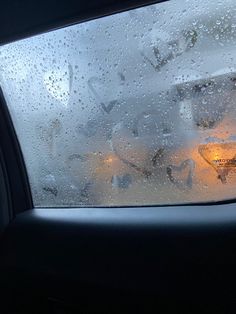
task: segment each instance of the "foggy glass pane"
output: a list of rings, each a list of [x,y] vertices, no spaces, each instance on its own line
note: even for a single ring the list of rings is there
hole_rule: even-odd
[[[0,47],[0,81],[22,149],[31,186],[35,206],[107,206],[176,204],[216,201],[234,198],[236,185],[236,19],[236,4],[235,0],[215,1],[174,0],[117,14],[57,30]]]

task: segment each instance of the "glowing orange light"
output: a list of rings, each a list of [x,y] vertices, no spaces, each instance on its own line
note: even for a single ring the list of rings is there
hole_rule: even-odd
[[[112,163],[114,159],[111,157],[107,157],[109,158],[105,159],[105,162],[110,163]]]
[[[223,182],[221,183],[226,183],[226,177],[232,169],[236,168],[236,143],[234,142],[229,142],[227,143],[211,143],[199,145],[198,150],[199,153],[205,161],[215,169],[218,175],[218,178]]]

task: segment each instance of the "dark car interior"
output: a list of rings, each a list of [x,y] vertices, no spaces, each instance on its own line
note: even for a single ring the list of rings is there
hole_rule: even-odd
[[[235,313],[236,309],[236,213],[234,200],[191,205],[126,207],[53,208],[34,209],[29,182],[21,150],[3,94],[0,94],[0,197],[1,201],[0,214],[1,235],[0,240],[0,313],[19,314],[46,313],[50,314],[77,313],[209,313]],[[76,0],[59,1],[51,0],[32,1],[26,0],[1,1],[0,22],[0,43],[4,44],[72,24],[86,21],[103,16],[162,1],[128,0],[121,1],[109,0],[92,0],[87,2]]]

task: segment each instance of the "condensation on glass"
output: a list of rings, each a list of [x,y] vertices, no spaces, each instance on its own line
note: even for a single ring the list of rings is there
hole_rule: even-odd
[[[6,45],[0,48],[1,85],[10,110],[26,163],[35,206],[105,206],[174,204],[216,201],[235,198],[236,194],[236,3],[232,0],[212,1],[181,0],[162,3],[72,26]]]

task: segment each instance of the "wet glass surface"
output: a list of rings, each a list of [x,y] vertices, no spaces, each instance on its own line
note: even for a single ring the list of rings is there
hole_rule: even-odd
[[[30,181],[35,206],[94,206],[149,205],[190,203],[216,201],[234,198],[236,183],[236,110],[235,102],[236,90],[236,5],[235,1],[173,1],[153,5],[68,27],[6,45],[0,48],[1,84],[22,148]]]

